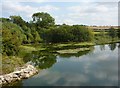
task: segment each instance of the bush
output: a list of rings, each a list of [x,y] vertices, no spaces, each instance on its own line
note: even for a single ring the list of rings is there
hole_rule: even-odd
[[[2,45],[3,51],[3,52],[7,54],[8,55],[15,55],[16,54],[18,50],[18,46],[21,45],[21,44],[23,40],[24,36],[22,32],[20,27],[15,24],[8,22],[3,22],[2,25],[2,39],[3,47]]]

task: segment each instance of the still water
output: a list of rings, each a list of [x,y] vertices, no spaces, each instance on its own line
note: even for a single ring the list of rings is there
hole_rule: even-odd
[[[118,84],[118,45],[120,44],[114,43],[116,44],[98,45],[94,46],[92,50],[90,51],[83,52],[79,52],[79,54],[75,55],[74,54],[70,55],[62,55],[58,54],[54,57],[50,56],[48,56],[52,58],[45,58],[43,61],[42,59],[38,60],[39,56],[39,52],[34,52],[31,54],[35,61],[34,62],[35,65],[39,65],[37,66],[43,70],[40,70],[38,74],[28,79],[22,81],[16,84],[16,85],[21,86],[117,86]],[[36,60],[34,59],[37,58]]]

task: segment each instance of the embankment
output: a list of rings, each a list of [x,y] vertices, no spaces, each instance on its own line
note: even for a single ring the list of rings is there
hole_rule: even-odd
[[[20,67],[18,69],[11,73],[3,75],[0,76],[0,85],[8,84],[16,81],[20,81],[19,80],[28,78],[33,75],[39,72],[38,71],[33,65],[28,64],[24,65],[26,66]]]

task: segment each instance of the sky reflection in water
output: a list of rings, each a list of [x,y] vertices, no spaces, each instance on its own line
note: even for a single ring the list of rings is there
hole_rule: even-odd
[[[59,56],[56,57],[57,60],[55,64],[52,65],[52,67],[45,69],[39,72],[40,73],[26,80],[22,81],[22,86],[57,86],[61,85],[59,86],[117,86],[118,84],[118,48],[117,46],[119,45],[104,45],[106,46],[100,45],[98,45],[93,48],[95,48],[93,52],[87,53],[89,54],[83,55],[78,57],[74,56],[67,57]]]

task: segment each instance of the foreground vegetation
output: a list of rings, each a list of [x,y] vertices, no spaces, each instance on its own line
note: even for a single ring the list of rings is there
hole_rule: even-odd
[[[2,71],[0,72],[0,76],[2,74],[6,74],[12,72],[17,68],[22,66],[26,63],[23,61],[23,58],[20,58],[16,56],[7,56],[3,55],[2,58]]]
[[[8,18],[1,18],[0,21],[0,25],[2,29],[2,31],[0,31],[0,34],[2,34],[2,38],[1,37],[0,40],[1,43],[1,38],[2,40],[2,62],[3,66],[1,74],[8,73],[14,70],[14,68],[24,65],[28,61],[25,57],[27,53],[28,54],[34,51],[48,52],[51,53],[56,52],[56,50],[60,53],[66,52],[75,53],[80,51],[89,50],[89,47],[94,45],[97,44],[102,44],[114,42],[119,42],[120,34],[120,29],[115,30],[117,29],[112,28],[107,32],[102,31],[98,32],[95,32],[91,29],[84,25],[72,25],[72,26],[64,24],[62,25],[55,25],[55,19],[52,17],[47,13],[41,13],[37,12],[39,13],[34,13],[32,16],[33,20],[29,22],[24,21],[21,16],[11,16]],[[42,52],[41,56],[47,54],[43,54]],[[48,56],[51,58],[53,58],[53,56]],[[52,61],[55,62],[55,60]],[[6,68],[10,67],[9,68],[9,69]],[[78,48],[80,49],[75,49]]]

